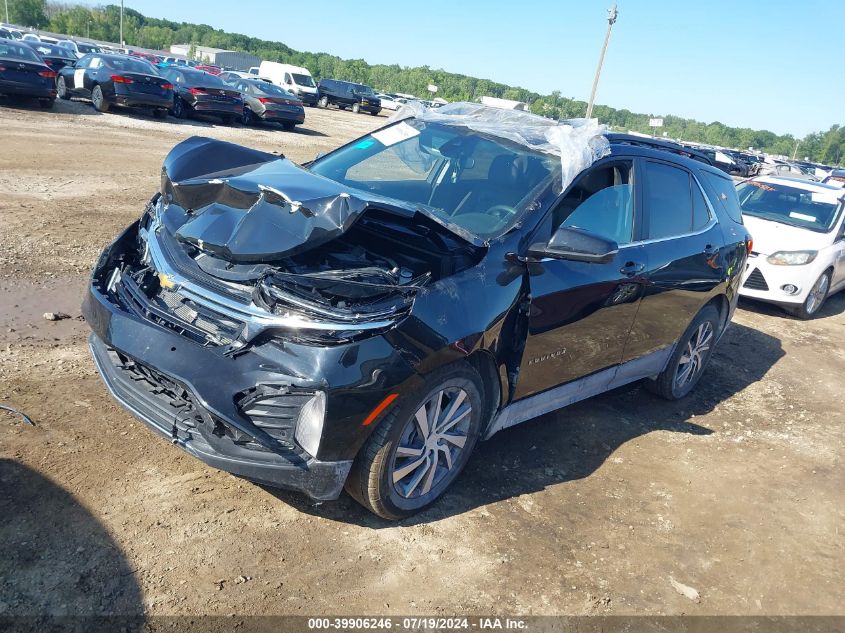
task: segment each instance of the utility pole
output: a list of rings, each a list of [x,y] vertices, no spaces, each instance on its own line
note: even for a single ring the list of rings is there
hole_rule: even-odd
[[[796,144],[794,150],[792,158],[793,162],[796,158],[798,149],[800,144],[800,140],[796,140]]]
[[[9,17],[8,0],[5,0],[5,7],[6,19],[6,23],[9,24],[10,22]]]
[[[589,101],[586,113],[586,118],[591,119],[598,84],[601,72],[612,29],[618,17],[617,5],[614,3],[613,7],[608,10],[608,27],[595,76]]]
[[[124,45],[123,30],[124,4],[124,0],[121,0],[120,15],[120,42],[119,44],[121,48]]]

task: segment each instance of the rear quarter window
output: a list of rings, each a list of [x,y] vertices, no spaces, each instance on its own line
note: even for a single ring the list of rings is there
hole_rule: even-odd
[[[714,208],[723,207],[730,218],[739,224],[743,224],[742,218],[742,214],[733,180],[728,176],[723,176],[715,174],[711,172],[702,170],[699,174],[703,180],[706,186],[706,192]]]

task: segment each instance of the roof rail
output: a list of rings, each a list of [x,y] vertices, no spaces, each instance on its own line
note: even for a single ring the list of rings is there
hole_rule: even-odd
[[[615,133],[608,133],[606,136],[610,143],[634,145],[644,147],[666,151],[690,158],[711,166],[713,163],[706,155],[688,147],[672,142],[629,134]]]

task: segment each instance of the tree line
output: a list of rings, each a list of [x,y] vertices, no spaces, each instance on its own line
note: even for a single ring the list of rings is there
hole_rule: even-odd
[[[251,53],[265,60],[283,62],[308,68],[317,80],[327,77],[363,83],[385,92],[397,92],[425,95],[429,84],[438,85],[438,96],[450,101],[474,101],[485,95],[526,102],[534,113],[556,119],[584,117],[586,102],[562,96],[560,90],[544,95],[518,87],[425,66],[405,67],[397,65],[369,64],[361,59],[344,59],[327,53],[296,51],[282,43],[227,32],[204,25],[147,17],[132,9],[124,9],[124,38],[128,45],[158,50],[169,50],[170,45],[185,43]],[[663,118],[663,127],[657,130],[668,138],[745,149],[749,148],[770,153],[797,157],[830,164],[840,164],[845,153],[845,128],[835,125],[826,131],[813,132],[800,140],[789,134],[779,135],[767,130],[733,127],[717,122],[707,123],[675,116],[638,113],[597,104],[593,115],[614,130],[650,133],[649,118]],[[9,4],[12,22],[70,35],[114,42],[119,40],[119,6],[90,7],[42,0],[14,0]]]

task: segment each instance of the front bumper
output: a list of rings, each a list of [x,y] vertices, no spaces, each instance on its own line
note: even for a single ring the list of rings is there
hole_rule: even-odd
[[[740,285],[740,295],[747,298],[788,306],[795,306],[804,303],[813,285],[825,268],[824,263],[818,258],[809,264],[797,266],[782,266],[769,264],[766,259],[766,255],[761,254],[749,257]],[[783,287],[789,285],[795,286],[797,290],[793,295],[784,291]]]
[[[260,454],[262,458],[235,454],[236,447],[223,448],[224,442],[218,440],[216,447],[208,434],[200,431],[196,418],[180,414],[184,409],[176,409],[167,397],[161,398],[157,385],[139,378],[127,365],[113,348],[109,347],[93,333],[88,342],[94,362],[109,392],[127,410],[157,433],[208,465],[262,484],[294,490],[305,494],[318,501],[334,500],[339,496],[351,466],[352,461],[322,462],[312,458],[306,461],[294,454],[284,456],[269,452]],[[248,451],[257,456],[259,451]]]

